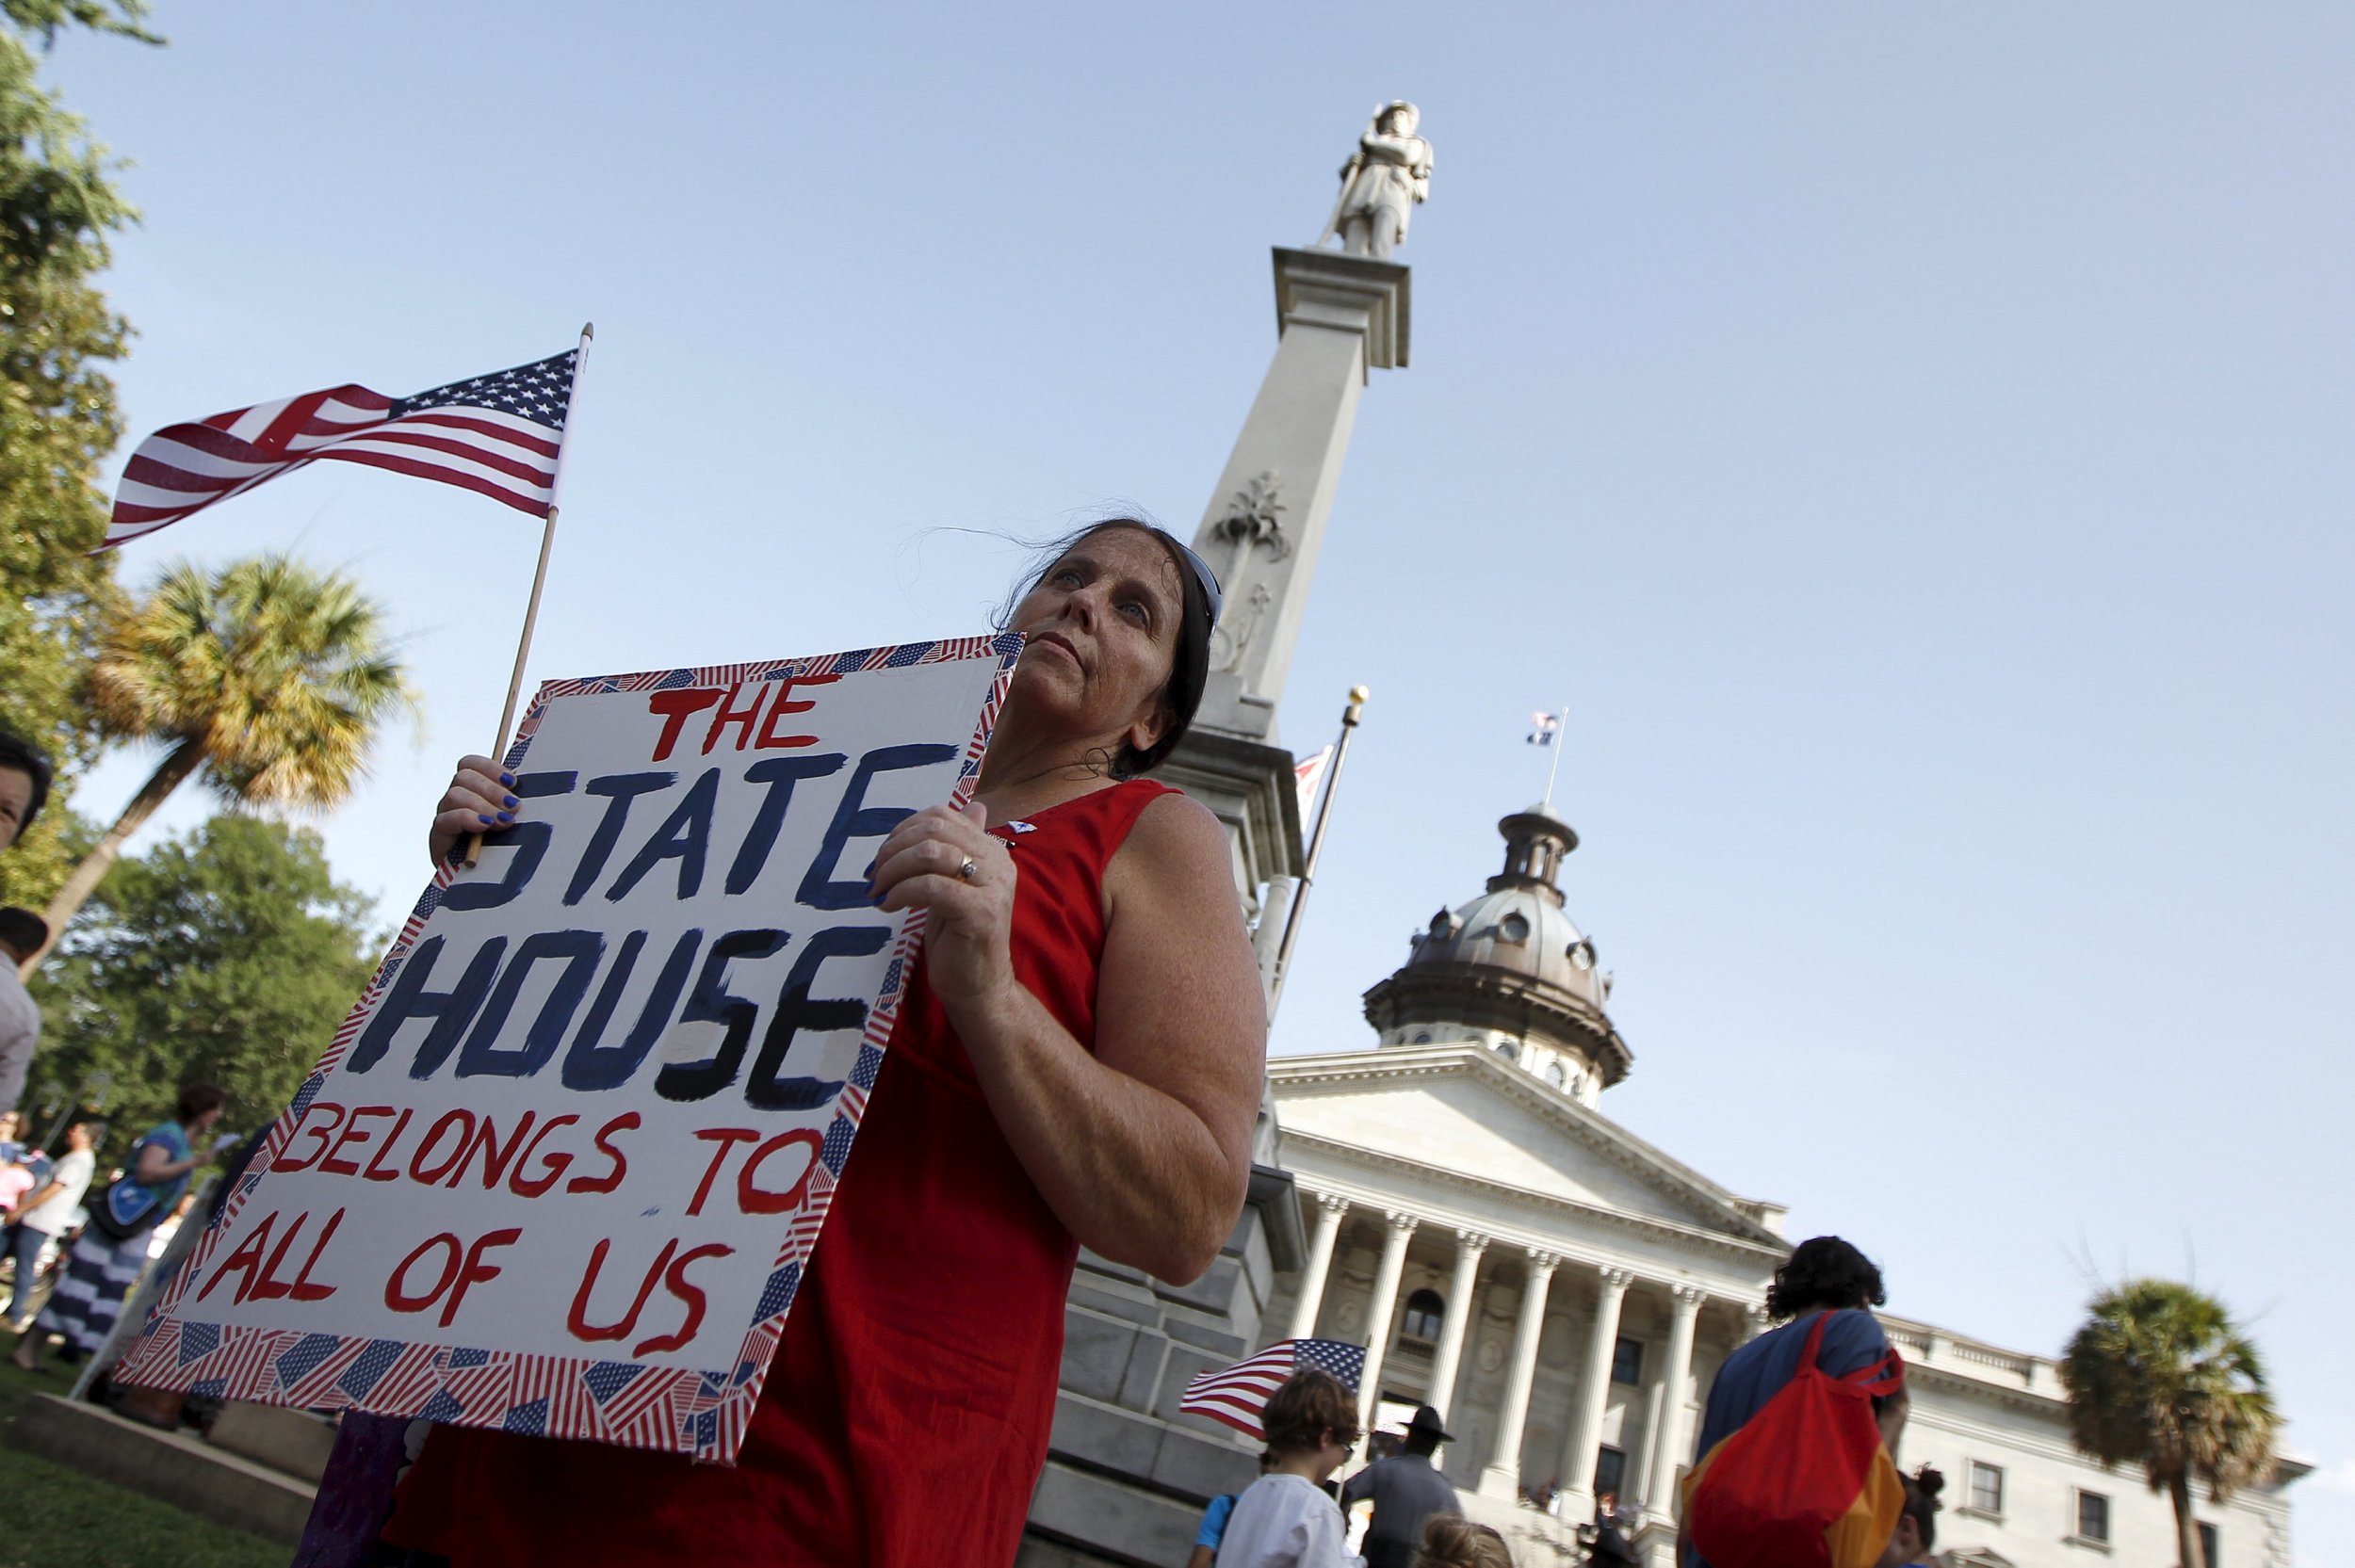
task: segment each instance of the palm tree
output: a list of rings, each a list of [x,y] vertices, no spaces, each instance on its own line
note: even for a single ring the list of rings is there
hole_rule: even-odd
[[[2187,1285],[2145,1278],[2104,1291],[2090,1303],[2088,1319],[2071,1339],[2059,1370],[2070,1399],[2072,1435],[2079,1449],[2107,1466],[2139,1463],[2153,1493],[2165,1489],[2174,1506],[2183,1568],[2204,1568],[2192,1505],[2191,1485],[2203,1480],[2219,1502],[2240,1488],[2264,1482],[2272,1473],[2279,1423],[2258,1350],[2217,1301]]]
[[[62,886],[45,912],[53,942],[104,877],[125,841],[181,783],[196,772],[232,803],[327,809],[341,802],[365,772],[367,754],[384,720],[397,710],[416,711],[405,671],[390,651],[380,608],[342,574],[317,572],[283,554],[233,562],[210,576],[190,563],[170,571],[149,598],[109,628],[90,677],[90,702],[103,732],[115,740],[154,740],[169,748],[155,769]]]

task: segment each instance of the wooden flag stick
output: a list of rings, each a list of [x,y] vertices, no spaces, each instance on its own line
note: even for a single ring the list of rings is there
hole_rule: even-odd
[[[550,498],[517,651],[498,727],[497,739],[491,753],[494,762],[503,768],[543,594],[558,517],[564,461],[569,445],[572,414],[593,332],[593,323],[587,323],[581,331],[567,403],[565,421],[550,482]],[[484,833],[479,831],[466,835],[459,857],[462,866],[470,869],[477,865]]]

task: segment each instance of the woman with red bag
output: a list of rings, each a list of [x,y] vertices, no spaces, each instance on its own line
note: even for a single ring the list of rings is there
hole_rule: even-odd
[[[1827,1568],[1871,1568],[1890,1540],[1905,1497],[1892,1458],[1908,1409],[1901,1364],[1869,1309],[1887,1301],[1880,1270],[1853,1245],[1835,1236],[1803,1242],[1775,1276],[1765,1305],[1779,1326],[1736,1350],[1716,1374],[1704,1413],[1694,1470],[1685,1480],[1679,1561],[1686,1568],[1748,1568],[1749,1564],[1807,1561]]]

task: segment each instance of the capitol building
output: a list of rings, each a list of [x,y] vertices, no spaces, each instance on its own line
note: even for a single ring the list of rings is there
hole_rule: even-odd
[[[1522,1565],[1565,1561],[1600,1493],[1616,1493],[1643,1562],[1674,1562],[1672,1503],[1716,1367],[1764,1324],[1764,1290],[1792,1244],[1779,1206],[1736,1193],[1614,1123],[1604,1102],[1632,1060],[1607,1010],[1612,982],[1566,909],[1559,875],[1578,835],[1545,806],[1502,818],[1503,864],[1478,897],[1435,913],[1401,967],[1364,994],[1371,1045],[1270,1061],[1283,1164],[1294,1178],[1307,1255],[1269,1297],[1263,1336],[1319,1334],[1369,1347],[1362,1398],[1380,1426],[1398,1426],[1420,1402],[1438,1406],[1456,1438],[1439,1457],[1471,1514],[1505,1530]],[[1881,1316],[1908,1365],[1913,1405],[1900,1457],[1908,1470],[1929,1462],[1947,1477],[1935,1560],[1944,1568],[2168,1568],[2176,1560],[2172,1508],[2133,1471],[2107,1472],[2074,1451],[2055,1363],[1947,1328]],[[2290,1484],[2309,1467],[2285,1461],[2274,1483],[2217,1504],[2197,1492],[2199,1518],[2216,1568],[2288,1568]],[[1551,1513],[1529,1500],[1559,1493]]]

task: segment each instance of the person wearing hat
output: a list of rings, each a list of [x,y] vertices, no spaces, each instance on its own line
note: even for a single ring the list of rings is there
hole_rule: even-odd
[[[0,909],[0,1111],[13,1111],[22,1093],[41,1028],[41,1014],[19,975],[19,964],[46,946],[49,931],[44,920],[30,910],[10,906]]]
[[[1435,1407],[1421,1405],[1405,1427],[1401,1452],[1361,1470],[1342,1486],[1342,1508],[1370,1499],[1374,1511],[1360,1548],[1368,1568],[1412,1568],[1420,1553],[1425,1521],[1437,1515],[1462,1513],[1454,1488],[1435,1467],[1431,1459],[1439,1443],[1453,1441]]]

